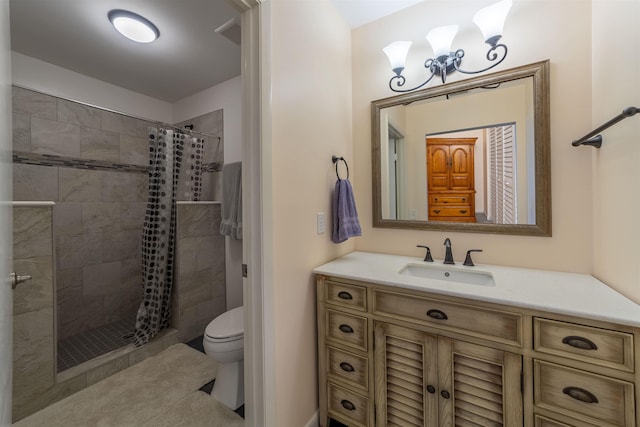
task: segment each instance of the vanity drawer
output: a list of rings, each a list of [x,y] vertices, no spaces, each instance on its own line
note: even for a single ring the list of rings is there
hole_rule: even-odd
[[[368,359],[333,347],[327,346],[328,376],[347,381],[368,391]]]
[[[369,402],[368,398],[338,386],[329,381],[327,390],[328,396],[328,409],[329,415],[338,415],[342,418],[349,420],[349,426],[369,426]]]
[[[440,195],[437,194],[429,196],[429,205],[451,205],[470,206],[470,196],[465,194],[466,195]]]
[[[366,300],[366,287],[325,280],[325,298],[326,302],[363,311],[366,311],[367,307]]]
[[[587,326],[539,318],[534,318],[534,347],[537,351],[583,361],[590,363],[630,372],[634,372],[634,350],[632,334]]]
[[[634,385],[628,382],[602,376],[534,359],[534,396],[536,405],[600,426],[635,426]]]
[[[570,425],[545,417],[539,415],[535,415],[535,422],[534,426],[537,427],[571,427]]]
[[[465,217],[474,216],[475,214],[469,206],[430,206],[429,211],[429,215],[434,218],[441,217]]]
[[[366,318],[343,313],[328,309],[326,312],[326,328],[328,339],[333,340],[342,345],[351,346],[363,351],[367,351],[368,347],[367,318]]]
[[[434,299],[379,290],[374,290],[374,313],[380,314],[436,326],[446,329],[451,329],[464,334],[482,337],[507,343],[522,346],[522,317],[518,314],[469,305],[441,301]]]

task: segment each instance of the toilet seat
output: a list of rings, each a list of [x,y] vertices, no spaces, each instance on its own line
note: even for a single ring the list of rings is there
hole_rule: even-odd
[[[244,313],[243,306],[240,306],[224,313],[217,317],[208,324],[205,330],[205,339],[209,341],[218,342],[225,342],[243,339],[244,331]]]

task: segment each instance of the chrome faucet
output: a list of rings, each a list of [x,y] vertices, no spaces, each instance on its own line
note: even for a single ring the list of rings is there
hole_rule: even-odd
[[[444,262],[444,264],[449,264],[454,265],[455,263],[453,259],[452,251],[451,246],[451,242],[449,238],[445,238],[444,244],[446,248],[446,252]]]

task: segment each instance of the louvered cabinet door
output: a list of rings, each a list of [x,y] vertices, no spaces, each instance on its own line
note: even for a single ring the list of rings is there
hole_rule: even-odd
[[[437,352],[437,337],[406,328],[383,323],[375,322],[375,376],[376,398],[376,425],[391,427],[438,427],[437,400]]]
[[[440,392],[439,409],[440,427],[493,426],[515,427],[523,425],[523,406],[521,386],[522,359],[520,355],[451,339],[440,337],[438,341],[438,369]]]

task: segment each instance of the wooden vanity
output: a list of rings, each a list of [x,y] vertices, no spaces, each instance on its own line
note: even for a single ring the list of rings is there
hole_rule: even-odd
[[[636,386],[640,378],[639,345],[640,307],[613,291],[596,287],[605,285],[588,276],[543,271],[538,278],[529,270],[495,269],[496,288],[470,285],[460,286],[402,278],[396,283],[390,283],[402,262],[416,259],[374,254],[354,253],[316,269],[317,293],[320,426],[327,427],[330,417],[349,426],[431,426],[438,427],[477,425],[514,427],[607,426],[640,426]],[[528,275],[521,281],[556,278],[557,282],[540,286],[539,292],[547,292],[556,300],[546,308],[537,300],[523,302],[529,290],[513,297],[513,287],[502,282],[506,277],[517,278],[519,274]],[[576,287],[592,293],[603,307],[602,312],[578,316],[575,302],[568,302],[564,310],[558,308],[569,295],[562,292],[563,280],[571,282],[566,290],[571,293]],[[495,301],[513,299],[511,305]],[[390,264],[392,273],[382,273]],[[616,322],[606,318],[616,316],[620,315]]]

